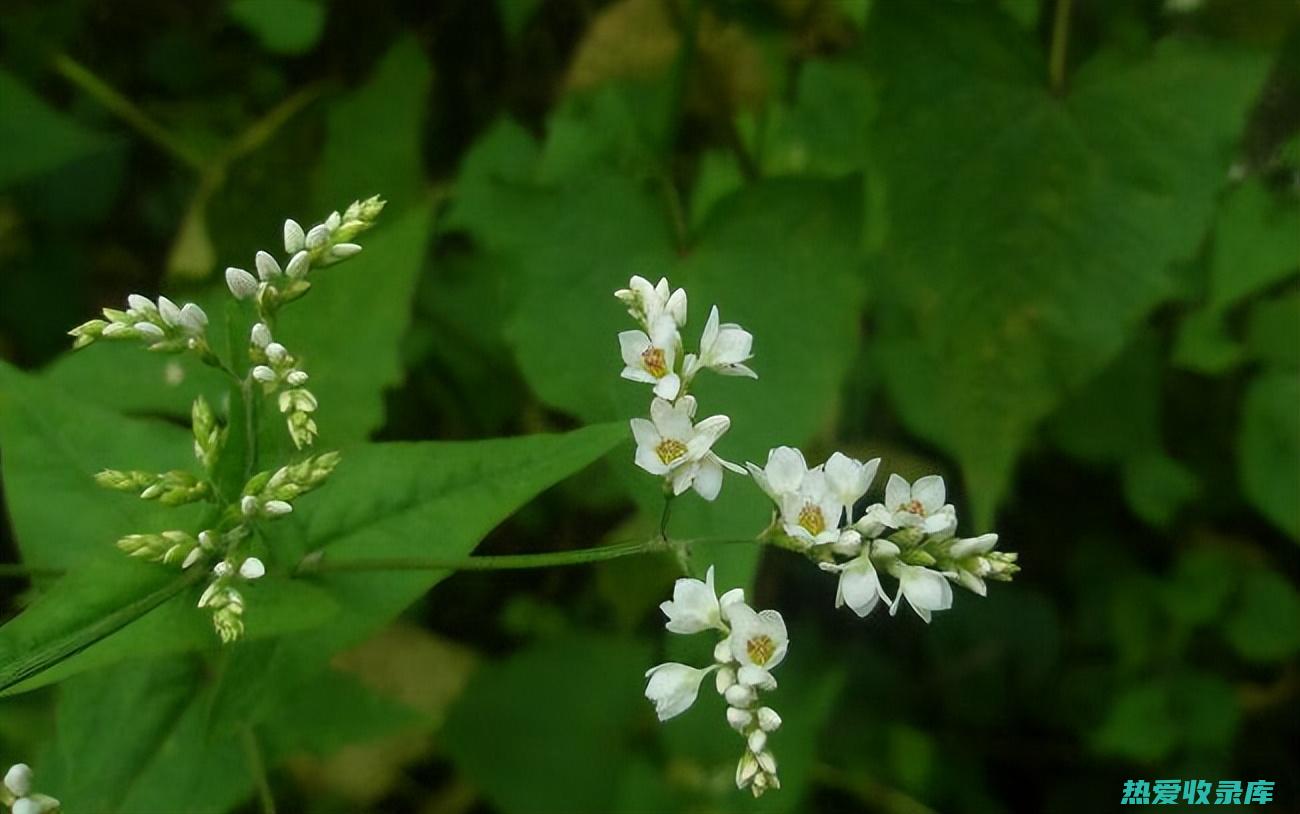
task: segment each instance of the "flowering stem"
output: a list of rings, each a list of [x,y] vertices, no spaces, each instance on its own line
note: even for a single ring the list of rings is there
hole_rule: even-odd
[[[1056,0],[1055,11],[1049,57],[1049,69],[1050,85],[1052,92],[1059,95],[1064,91],[1070,21],[1072,10],[1073,0]]]
[[[418,557],[353,559],[333,561],[308,557],[298,566],[297,573],[304,574],[327,572],[412,571],[473,571],[516,570],[577,565],[610,560],[647,553],[666,552],[675,547],[703,544],[761,544],[753,539],[721,539],[705,538],[671,541],[658,537],[646,541],[621,543],[567,551],[529,554],[451,558],[424,558]]]
[[[671,507],[674,496],[671,492],[665,491],[665,499],[660,521],[660,526],[659,530],[661,538],[666,541],[668,538],[667,531],[671,513]]]
[[[245,468],[244,479],[248,479],[256,469],[257,448],[257,401],[253,393],[254,381],[251,375],[240,381],[240,392],[244,405],[245,431]]]

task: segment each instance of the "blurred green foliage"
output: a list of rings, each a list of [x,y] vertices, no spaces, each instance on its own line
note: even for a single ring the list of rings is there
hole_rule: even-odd
[[[124,604],[160,595],[158,609],[14,689],[0,703],[0,758],[27,761],[69,811],[255,811],[259,762],[283,811],[620,811],[1093,812],[1117,805],[1124,778],[1275,779],[1279,811],[1296,802],[1300,624],[1300,12],[1285,0],[932,0],[454,0],[357,4],[311,0],[107,4],[15,0],[0,17],[0,485],[4,496],[3,560],[70,574],[1,583],[0,664],[77,642]],[[336,480],[278,528],[269,556],[285,565],[323,544],[361,556],[540,552],[644,536],[658,522],[658,484],[631,467],[623,421],[644,409],[644,392],[619,380],[615,336],[626,318],[610,294],[634,273],[689,288],[697,332],[710,303],[754,333],[758,382],[702,382],[700,399],[733,420],[719,453],[757,462],[776,444],[881,456],[904,476],[943,471],[972,532],[995,528],[1023,560],[1017,584],[958,601],[930,625],[834,612],[832,582],[805,563],[735,545],[696,550],[690,563],[786,612],[794,643],[773,702],[787,722],[774,737],[784,789],[751,802],[731,784],[738,747],[715,698],[661,726],[640,694],[643,670],[681,647],[664,639],[657,608],[683,565],[667,558],[518,574],[326,575],[258,584],[246,643],[220,652],[187,591],[159,569],[121,560],[110,543],[123,533],[197,524],[197,517],[98,490],[88,475],[107,465],[172,469],[190,453],[180,422],[196,394],[222,399],[226,383],[201,366],[114,346],[68,355],[66,329],[131,292],[179,292],[225,323],[221,271],[276,243],[285,216],[307,221],[375,192],[391,202],[361,257],[323,276],[281,330],[312,372],[325,441],[345,451]],[[735,480],[715,504],[679,501],[672,526],[680,537],[754,535],[769,512],[758,490]]]

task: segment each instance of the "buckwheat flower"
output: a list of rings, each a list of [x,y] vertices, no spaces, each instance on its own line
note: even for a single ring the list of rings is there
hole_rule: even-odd
[[[771,680],[770,671],[779,665],[786,655],[789,641],[786,627],[782,615],[776,610],[755,611],[744,603],[737,603],[729,607],[728,619],[731,626],[729,640],[732,656],[739,665],[738,678],[744,685],[767,688]]]
[[[757,379],[757,374],[743,363],[752,358],[753,335],[734,323],[719,324],[719,312],[716,304],[712,308],[701,339],[700,353],[698,357],[688,356],[684,369],[684,376],[689,382],[700,369],[711,369],[722,375],[733,376],[745,376]]]
[[[953,596],[948,580],[940,573],[924,567],[908,565],[896,561],[891,568],[891,574],[899,580],[899,588],[890,608],[890,614],[894,615],[904,598],[922,620],[929,623],[932,611],[945,610],[951,608]]]
[[[255,263],[259,278],[265,282],[270,282],[283,275],[283,271],[278,263],[271,254],[265,251],[258,251],[255,256]]]
[[[284,224],[283,229],[283,240],[285,252],[291,254],[302,250],[305,245],[305,236],[303,228],[294,219],[287,219]]]
[[[694,668],[684,664],[669,662],[652,667],[645,675],[648,679],[645,695],[654,705],[659,721],[666,721],[686,711],[696,700],[700,685],[704,677],[716,669],[716,665],[706,668]]]
[[[870,487],[880,463],[879,458],[864,462],[849,457],[837,451],[829,458],[824,466],[825,478],[827,489],[843,505],[848,521],[852,521],[852,508],[863,497]]]
[[[1017,556],[1014,552],[1000,552],[991,550],[997,545],[998,534],[985,534],[974,538],[958,539],[951,542],[940,554],[944,575],[971,591],[982,596],[987,594],[986,578],[1008,582],[1019,569],[1015,564]]]
[[[809,470],[801,450],[782,445],[769,451],[766,468],[761,468],[752,463],[746,463],[746,467],[755,482],[779,507],[786,495],[796,493]]]
[[[853,559],[843,564],[825,563],[819,564],[822,569],[839,575],[835,604],[836,609],[847,605],[860,618],[866,617],[876,606],[880,600],[889,601],[872,559],[869,547],[864,547],[861,553]],[[877,545],[892,547],[896,553],[897,548],[886,542],[881,542]]]
[[[256,295],[259,288],[258,279],[244,269],[228,267],[225,272],[225,279],[228,287],[233,296],[239,300],[247,299]]]
[[[634,276],[629,280],[628,288],[616,291],[615,296],[627,306],[628,312],[634,319],[638,320],[647,331],[665,314],[669,315],[678,327],[685,326],[687,319],[687,296],[684,289],[672,290],[667,278],[661,278],[657,285],[652,285],[644,277]]]
[[[840,498],[829,490],[825,474],[820,466],[805,473],[797,491],[784,494],[780,506],[783,528],[787,535],[809,546],[837,543],[840,537],[839,521],[843,510]]]
[[[46,814],[57,810],[60,805],[58,800],[49,796],[32,792],[32,770],[26,764],[20,763],[9,768],[4,777],[4,786],[5,794],[0,794],[0,803],[7,797],[13,797],[12,810],[13,814]]]
[[[620,332],[618,338],[625,367],[620,375],[625,379],[653,384],[655,395],[669,401],[676,400],[681,388],[681,379],[674,369],[681,342],[677,324],[669,316],[662,316],[650,326],[650,334],[637,330]]]
[[[178,326],[191,335],[199,335],[204,332],[208,324],[208,317],[201,307],[193,303],[187,303],[181,309],[177,319]]]
[[[714,567],[709,566],[704,581],[691,578],[680,578],[675,582],[672,600],[661,603],[659,608],[668,618],[665,628],[671,632],[682,634],[693,634],[709,629],[728,630],[722,621],[720,604],[714,586]]]
[[[651,404],[651,419],[633,418],[630,423],[637,445],[635,463],[650,474],[663,476],[670,483],[674,494],[679,495],[693,486],[706,499],[714,499],[720,486],[723,461],[715,455],[710,455],[711,447],[730,427],[730,418],[721,415],[713,416],[695,424],[691,423],[695,408],[694,397],[686,396],[673,403],[657,397]]]
[[[912,484],[897,474],[891,474],[886,486],[884,506],[890,513],[889,525],[894,528],[916,528],[928,534],[941,534],[951,532],[956,526],[955,510],[952,505],[945,503],[945,485],[942,477],[935,475],[922,477]]]

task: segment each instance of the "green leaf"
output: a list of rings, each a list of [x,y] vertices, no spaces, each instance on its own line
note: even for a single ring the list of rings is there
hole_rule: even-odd
[[[823,177],[835,177],[862,170],[867,165],[869,154],[869,136],[876,113],[876,98],[868,76],[862,66],[846,62],[811,60],[803,65],[797,82],[796,100],[792,105],[773,107],[760,148],[764,175],[799,175]]]
[[[1245,395],[1242,422],[1238,438],[1238,475],[1246,498],[1263,516],[1294,539],[1300,541],[1300,467],[1300,415],[1295,408],[1300,402],[1300,374],[1292,372],[1263,373],[1251,383]]]
[[[314,201],[324,213],[345,206],[348,202],[378,194],[387,200],[392,210],[400,212],[420,199],[426,186],[421,150],[422,127],[433,70],[416,40],[408,37],[398,40],[381,59],[366,83],[331,104],[328,114],[326,142],[315,179]]]
[[[395,557],[459,557],[467,555],[490,530],[541,491],[580,470],[623,441],[627,431],[621,424],[588,427],[565,435],[540,435],[472,442],[367,445],[350,451],[320,495],[322,499],[313,512],[294,513],[278,523],[271,540],[272,554],[290,568],[307,552],[323,551],[327,561]],[[450,572],[422,571],[326,572],[310,578],[310,583],[327,592],[346,612],[320,631],[235,649],[219,692],[220,721],[257,720],[275,706],[278,693],[288,691],[324,667],[330,655],[363,640],[447,576]]]
[[[889,189],[890,232],[881,262],[882,359],[889,387],[911,429],[946,447],[961,463],[979,527],[987,526],[1007,486],[1017,455],[1039,422],[1119,351],[1136,325],[1173,292],[1169,263],[1192,255],[1208,222],[1233,139],[1263,74],[1262,59],[1172,39],[1160,42],[1141,59],[1125,60],[1103,52],[1078,68],[1064,97],[1048,91],[1044,59],[1026,33],[985,5],[940,2],[923,4],[882,3],[875,6],[871,55],[882,78],[877,155]]]
[[[307,53],[318,42],[324,28],[325,18],[325,9],[317,3],[310,0],[236,0],[228,6],[228,13],[233,20],[256,36],[267,50],[276,53],[293,55]]]
[[[632,748],[633,723],[647,712],[641,679],[650,662],[649,648],[642,644],[591,637],[554,640],[517,654],[503,662],[481,666],[456,704],[452,706],[442,731],[442,742],[459,771],[505,814],[542,814],[559,811],[607,811],[613,803]]]
[[[1249,354],[1255,359],[1267,365],[1294,370],[1300,369],[1300,344],[1297,340],[1297,327],[1300,323],[1300,292],[1296,292],[1257,303],[1250,313],[1246,339]]]
[[[112,144],[111,139],[86,129],[71,118],[48,106],[10,73],[0,69],[0,109],[5,113],[0,119],[0,143],[5,147],[0,153],[0,189],[30,179],[74,161],[103,151]]]
[[[1246,659],[1259,662],[1285,661],[1300,650],[1300,629],[1293,622],[1300,617],[1300,596],[1286,578],[1270,570],[1256,569],[1247,574],[1242,586],[1239,602],[1224,621],[1224,634],[1230,644]]]

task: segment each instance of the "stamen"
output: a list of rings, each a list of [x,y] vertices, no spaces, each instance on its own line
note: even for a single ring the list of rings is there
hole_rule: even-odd
[[[765,665],[774,655],[776,647],[772,639],[767,634],[760,634],[746,641],[746,651],[753,663],[759,666]]]
[[[804,506],[800,512],[798,518],[798,524],[805,529],[811,534],[815,536],[823,532],[826,527],[825,519],[819,507],[809,503]]]
[[[662,378],[667,375],[669,371],[665,362],[664,354],[662,350],[652,346],[644,351],[641,355],[644,368],[656,378]]]
[[[680,441],[673,439],[664,439],[656,447],[655,452],[663,464],[668,465],[681,458],[687,454],[687,446]]]

